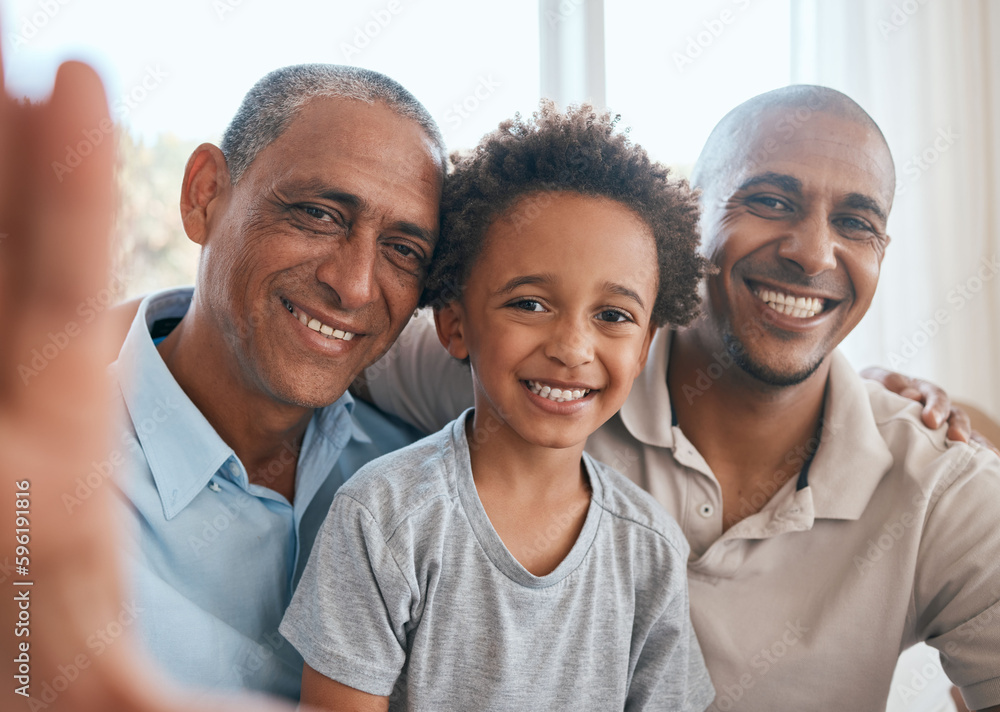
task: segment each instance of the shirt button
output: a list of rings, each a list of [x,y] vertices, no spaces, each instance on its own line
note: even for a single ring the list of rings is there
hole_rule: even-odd
[[[702,517],[707,518],[711,517],[714,513],[714,508],[710,503],[705,503],[700,506],[698,510],[699,513]]]

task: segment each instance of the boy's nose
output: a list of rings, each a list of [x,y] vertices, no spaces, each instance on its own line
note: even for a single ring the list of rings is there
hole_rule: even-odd
[[[585,327],[576,321],[567,319],[558,321],[553,327],[550,337],[546,343],[544,352],[547,357],[557,361],[568,368],[574,368],[591,362],[594,357],[593,345],[586,333]]]

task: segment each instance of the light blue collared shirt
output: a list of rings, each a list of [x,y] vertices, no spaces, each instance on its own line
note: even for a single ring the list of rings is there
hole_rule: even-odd
[[[303,659],[276,631],[337,488],[364,464],[421,437],[419,432],[344,394],[336,403],[316,411],[306,430],[298,457],[294,503],[269,488],[250,483],[243,464],[177,384],[156,349],[151,331],[166,332],[186,313],[194,292],[188,287],[155,293],[144,299],[111,372],[120,387],[124,416],[120,440],[110,459],[134,525],[135,545],[129,561],[138,631],[156,660],[181,682],[220,689],[253,689],[298,699]],[[290,442],[287,457],[294,457],[295,445]]]

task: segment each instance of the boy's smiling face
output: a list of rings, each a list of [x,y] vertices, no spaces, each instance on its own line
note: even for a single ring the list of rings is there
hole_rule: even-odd
[[[476,419],[491,418],[508,435],[541,447],[564,448],[579,445],[621,407],[644,364],[654,330],[650,319],[657,292],[657,256],[652,230],[636,213],[616,201],[569,192],[542,192],[525,196],[487,229],[484,248],[471,269],[461,302],[448,305],[436,313],[440,339],[454,357],[470,359],[475,387]]]

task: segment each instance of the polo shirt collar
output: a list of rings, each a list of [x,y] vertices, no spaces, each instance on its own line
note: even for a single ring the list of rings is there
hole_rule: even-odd
[[[643,370],[635,380],[631,391],[620,411],[621,419],[628,430],[636,439],[645,444],[673,449],[675,442],[673,431],[673,415],[666,377],[672,333],[671,329],[661,328],[655,334],[651,343],[647,362]]]
[[[871,408],[868,387],[841,353],[836,350],[829,356],[831,363],[819,446],[808,467],[806,480],[800,489],[812,496],[814,517],[853,520],[859,518],[883,476],[893,465],[893,457],[878,428]],[[667,372],[672,330],[660,329],[652,341],[649,358],[620,412],[622,420],[628,431],[640,442],[646,445],[674,449],[676,442],[670,396],[667,386]]]
[[[141,302],[117,360],[113,366],[127,410],[159,494],[166,519],[173,519],[204,489],[219,469],[229,460],[238,463],[236,455],[179,386],[160,356],[150,334],[153,325],[157,320],[184,317],[193,296],[193,288],[186,287],[167,290],[149,295]],[[334,405],[318,410],[310,422],[302,448],[303,453],[313,453],[317,435],[321,435],[339,451],[353,438],[370,443],[370,437],[353,422],[348,428],[343,418],[349,418],[354,406],[353,398],[346,392]],[[241,477],[246,477],[242,465],[238,465]]]
[[[868,387],[843,355],[835,350],[830,356],[831,362],[820,442],[808,472],[808,485],[812,492],[816,518],[855,520],[861,516],[882,478],[892,467],[894,458],[877,425],[870,403]]]

